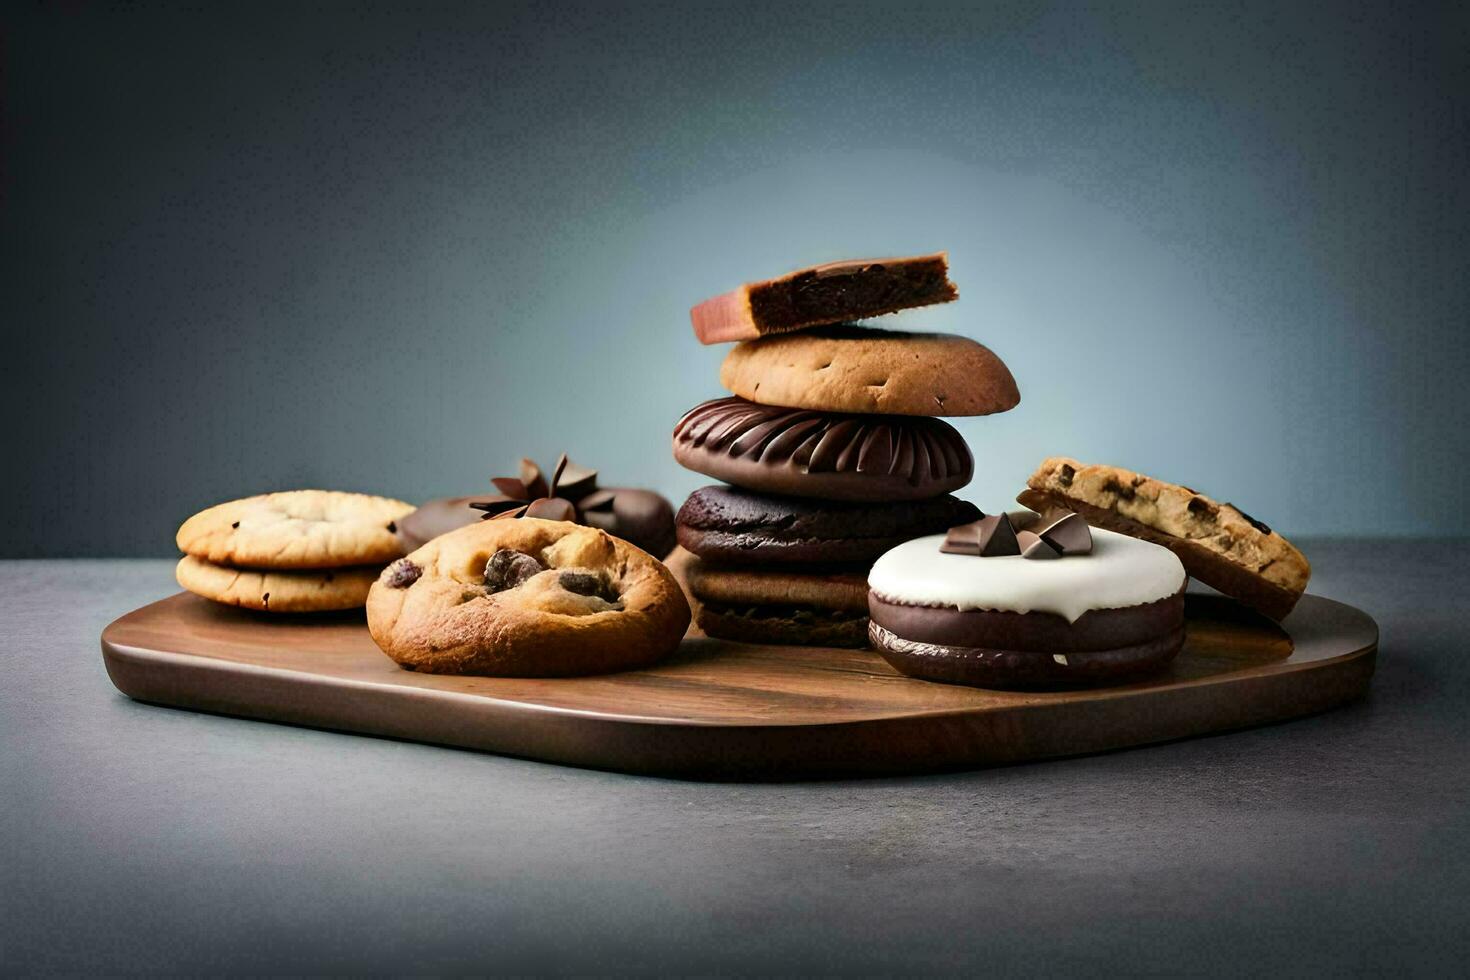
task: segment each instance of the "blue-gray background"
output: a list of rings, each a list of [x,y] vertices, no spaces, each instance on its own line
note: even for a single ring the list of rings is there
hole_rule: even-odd
[[[253,492],[310,485],[418,498],[479,489],[526,453],[547,462],[563,449],[617,483],[654,486],[676,499],[704,481],[671,462],[668,433],[682,410],[717,394],[720,350],[696,345],[686,315],[693,302],[749,279],[832,258],[948,249],[962,301],[902,321],[978,337],[1011,364],[1024,398],[1011,414],[959,422],[980,464],[969,497],[1000,507],[1043,455],[1061,453],[1138,468],[1232,500],[1292,535],[1465,533],[1470,252],[1470,18],[1464,5],[950,4],[208,6],[13,4],[3,12],[3,147],[0,163],[0,278],[7,475],[0,482],[0,555],[170,554],[175,524],[200,506]]]

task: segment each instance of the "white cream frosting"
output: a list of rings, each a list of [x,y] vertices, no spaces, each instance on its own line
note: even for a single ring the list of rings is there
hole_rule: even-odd
[[[1180,559],[1164,547],[1104,529],[1092,528],[1092,553],[1045,560],[1008,556],[985,558],[941,552],[942,534],[915,539],[894,547],[877,560],[868,576],[869,587],[882,598],[902,603],[1024,613],[1036,611],[1054,613],[1074,622],[1089,610],[1121,608],[1152,602],[1176,594],[1187,579]]]

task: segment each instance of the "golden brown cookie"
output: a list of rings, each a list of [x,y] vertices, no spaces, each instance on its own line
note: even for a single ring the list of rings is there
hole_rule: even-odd
[[[1013,376],[998,356],[974,340],[957,335],[897,332],[852,326],[822,328],[742,342],[730,350],[721,367],[721,383],[734,394],[760,404],[825,411],[934,416],[978,416],[1006,411],[1016,406],[1020,398]]]
[[[793,569],[781,567],[718,565],[687,554],[684,565],[690,592],[698,604],[695,618],[706,635],[751,643],[815,646],[867,647],[868,643],[867,565]]]
[[[1070,458],[1055,457],[1045,460],[1027,482],[1029,489],[1016,498],[1035,511],[1054,504],[1077,512],[1090,523],[1169,547],[1179,558],[1189,575],[1274,619],[1284,619],[1304,591],[1312,570],[1302,553],[1274,530],[1228,503],[1221,503],[1189,488],[1160,481],[1120,467],[1084,464]]]
[[[309,571],[269,571],[240,569],[214,564],[192,556],[184,556],[176,566],[176,579],[181,587],[204,598],[224,604],[273,613],[305,613],[359,608],[364,605],[370,588],[382,569],[378,566],[354,567]]]
[[[356,493],[316,490],[300,490],[264,494],[216,505],[187,519],[176,534],[177,547],[187,554],[215,564],[264,569],[315,569],[386,563],[404,554],[396,522],[414,509],[412,505],[392,499]]]
[[[522,518],[480,522],[440,536],[382,571],[367,600],[368,629],[380,648],[404,668],[429,672],[505,676],[561,676],[607,672],[649,665],[676,650],[692,617],[682,590],[664,565],[643,551],[601,530],[564,522]]]

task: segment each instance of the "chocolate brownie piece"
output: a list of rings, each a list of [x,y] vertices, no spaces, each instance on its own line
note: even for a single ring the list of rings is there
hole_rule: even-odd
[[[959,294],[949,278],[946,253],[923,256],[840,261],[799,270],[774,279],[748,283],[734,290],[702,302],[691,310],[691,319],[697,338],[704,344],[714,344],[871,317],[911,308],[953,301]]]

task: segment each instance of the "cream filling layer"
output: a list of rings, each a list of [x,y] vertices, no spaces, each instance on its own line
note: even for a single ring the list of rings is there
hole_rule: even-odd
[[[944,606],[973,610],[1054,613],[1074,622],[1089,610],[1123,608],[1156,601],[1177,594],[1187,579],[1180,560],[1167,548],[1104,529],[1092,528],[1092,553],[1045,561],[1012,556],[987,558],[941,553],[942,535],[922,537],[900,544],[880,557],[869,572],[868,586],[883,599],[905,604]]]

